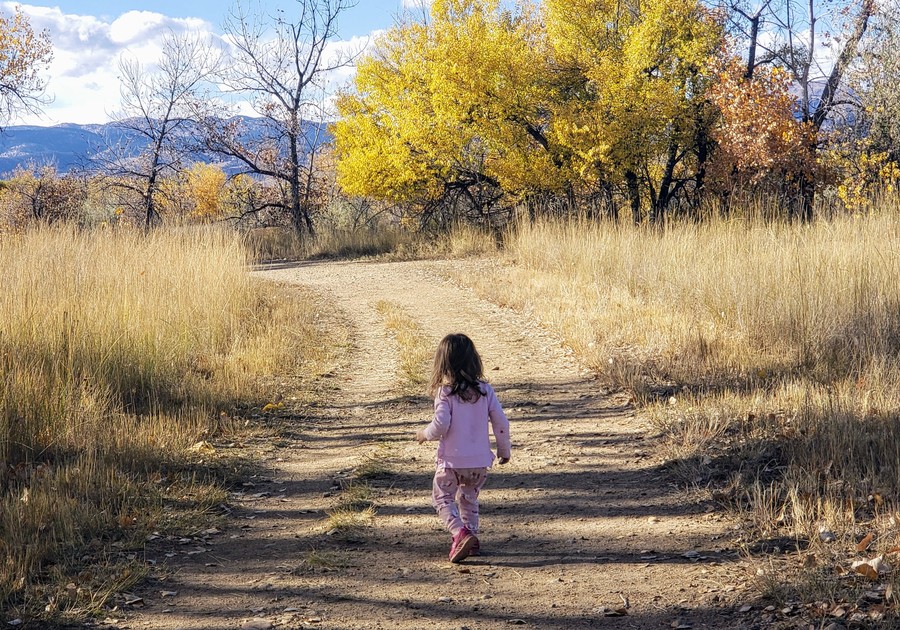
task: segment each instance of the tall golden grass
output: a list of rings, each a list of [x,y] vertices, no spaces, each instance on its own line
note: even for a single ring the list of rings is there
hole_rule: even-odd
[[[247,272],[248,256],[238,240],[224,232],[196,230],[161,231],[147,234],[124,231],[79,232],[73,229],[42,229],[0,238],[0,559],[0,604],[18,605],[34,598],[39,586],[49,608],[79,608],[88,602],[53,594],[52,572],[62,575],[78,565],[85,549],[98,558],[113,540],[126,540],[163,525],[163,486],[177,485],[177,471],[188,469],[189,445],[224,428],[220,412],[260,399],[260,375],[298,372],[322,358],[306,348],[324,348],[313,317],[314,307],[302,301],[279,301],[266,286],[253,283]],[[93,602],[92,585],[76,585]]]
[[[819,528],[825,527],[851,539],[861,526],[887,532],[900,521],[900,339],[900,216],[891,209],[863,216],[844,216],[807,225],[723,219],[658,228],[583,222],[525,224],[507,234],[504,264],[480,280],[480,291],[492,299],[530,311],[561,334],[590,367],[633,394],[666,437],[666,458],[690,483],[709,487],[756,523],[758,535],[793,535],[817,543]],[[893,544],[893,537],[883,537],[885,547]]]

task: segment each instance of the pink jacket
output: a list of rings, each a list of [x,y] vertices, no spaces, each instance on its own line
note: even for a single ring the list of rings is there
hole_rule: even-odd
[[[502,458],[510,458],[511,444],[508,420],[491,385],[482,382],[481,387],[485,394],[473,402],[466,402],[456,395],[450,395],[450,387],[444,386],[434,399],[434,419],[423,431],[427,440],[440,440],[437,451],[437,464],[452,468],[473,468],[490,467],[494,459],[488,429],[490,424],[497,446],[497,455]]]

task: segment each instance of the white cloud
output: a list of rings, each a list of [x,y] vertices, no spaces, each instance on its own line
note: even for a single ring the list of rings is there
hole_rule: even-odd
[[[58,8],[24,5],[19,5],[28,16],[34,29],[49,31],[54,52],[54,58],[46,74],[48,81],[47,92],[54,100],[41,115],[24,115],[8,124],[53,125],[63,123],[91,124],[107,122],[120,107],[119,61],[123,54],[151,67],[160,57],[162,40],[166,34],[190,32],[222,39],[211,23],[195,18],[179,19],[148,11],[129,11],[110,19],[87,15],[65,14]],[[377,32],[369,37],[358,37],[329,44],[327,54],[331,59],[357,53],[375,39]],[[330,76],[325,89],[329,94],[347,84],[356,72],[353,67],[343,67]],[[226,99],[242,113],[252,113],[249,104]],[[16,4],[0,0],[0,10],[8,13],[15,10]]]
[[[16,124],[101,123],[109,120],[109,114],[119,108],[118,62],[123,53],[135,56],[148,65],[159,59],[162,38],[169,32],[214,32],[211,24],[199,19],[176,19],[157,13],[142,11],[129,11],[110,21],[87,15],[65,14],[57,8],[26,5],[18,5],[29,18],[35,30],[47,30],[52,42],[54,57],[47,73],[48,83],[47,94],[54,99],[43,115],[25,115],[10,124]],[[2,1],[0,9],[7,14],[15,10],[16,4]]]

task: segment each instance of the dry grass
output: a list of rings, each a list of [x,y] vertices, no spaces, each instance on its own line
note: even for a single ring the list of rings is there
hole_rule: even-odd
[[[262,262],[285,259],[350,258],[359,258],[392,255],[415,257],[414,253],[420,249],[420,239],[414,234],[395,229],[372,230],[368,229],[350,230],[327,230],[317,234],[315,238],[298,237],[293,230],[285,228],[263,228],[249,232],[246,238],[247,245],[253,254],[254,259]]]
[[[437,237],[393,227],[374,229],[340,230],[323,230],[312,239],[298,237],[294,231],[284,228],[263,228],[250,231],[245,238],[254,260],[262,262],[287,259],[354,258],[376,258],[384,260],[406,260],[445,257],[461,258],[470,256],[495,254],[498,248],[495,234],[460,223],[447,234]]]
[[[227,473],[217,467],[218,456],[191,452],[188,448],[199,440],[233,429],[235,411],[262,398],[260,374],[304,374],[326,360],[327,345],[315,323],[315,306],[287,300],[248,278],[246,253],[237,240],[221,232],[187,230],[141,234],[124,231],[85,233],[65,229],[36,231],[0,238],[0,266],[3,270],[0,317],[0,604],[58,611],[72,598],[54,593],[55,579],[65,585],[73,573],[94,574],[83,570],[84,558],[96,557],[115,567],[108,545],[113,542],[125,548],[148,531],[185,524],[184,515],[169,509],[170,497],[191,508],[198,519],[206,519],[224,495],[216,483]],[[104,587],[75,580],[79,602],[105,600]]]
[[[507,237],[506,265],[484,279],[480,290],[491,299],[530,311],[559,332],[585,363],[617,385],[631,391],[665,437],[665,458],[688,483],[707,487],[751,523],[755,538],[785,536],[820,549],[819,527],[827,527],[841,541],[858,540],[866,530],[878,533],[872,552],[893,548],[900,535],[900,242],[900,222],[895,211],[797,225],[741,220],[669,225],[666,229],[585,223],[523,225]]]
[[[428,378],[428,365],[431,355],[433,345],[423,332],[421,326],[398,304],[388,301],[381,301],[376,304],[376,309],[383,317],[385,326],[395,337],[398,347],[398,364],[399,376],[404,386],[411,391],[419,391]]]
[[[365,530],[374,526],[376,511],[374,507],[370,506],[361,510],[343,507],[336,507],[328,511],[324,527],[327,534],[341,538],[349,536],[358,536]]]

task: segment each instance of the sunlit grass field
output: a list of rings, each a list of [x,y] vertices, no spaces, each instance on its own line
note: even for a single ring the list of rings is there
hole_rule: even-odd
[[[329,362],[329,336],[316,316],[320,306],[303,299],[289,299],[248,275],[248,254],[235,236],[223,231],[187,229],[142,233],[127,231],[80,232],[73,229],[38,229],[0,238],[0,578],[0,608],[27,607],[53,614],[68,610],[89,610],[102,604],[104,597],[141,577],[142,567],[121,561],[116,553],[154,530],[179,526],[174,520],[191,517],[169,509],[173,496],[195,516],[209,512],[223,500],[228,464],[191,445],[235,429],[236,416],[272,394],[264,389],[266,374],[313,376]]]
[[[478,290],[488,298],[529,312],[560,333],[583,361],[604,379],[629,392],[663,437],[664,462],[690,486],[702,489],[731,508],[752,534],[748,539],[793,538],[812,553],[845,555],[867,531],[877,534],[870,553],[895,548],[900,529],[900,215],[887,206],[871,214],[823,220],[807,225],[742,219],[670,224],[664,228],[576,221],[523,224],[508,232],[502,263],[480,281]],[[836,534],[839,544],[827,547],[822,531]]]

